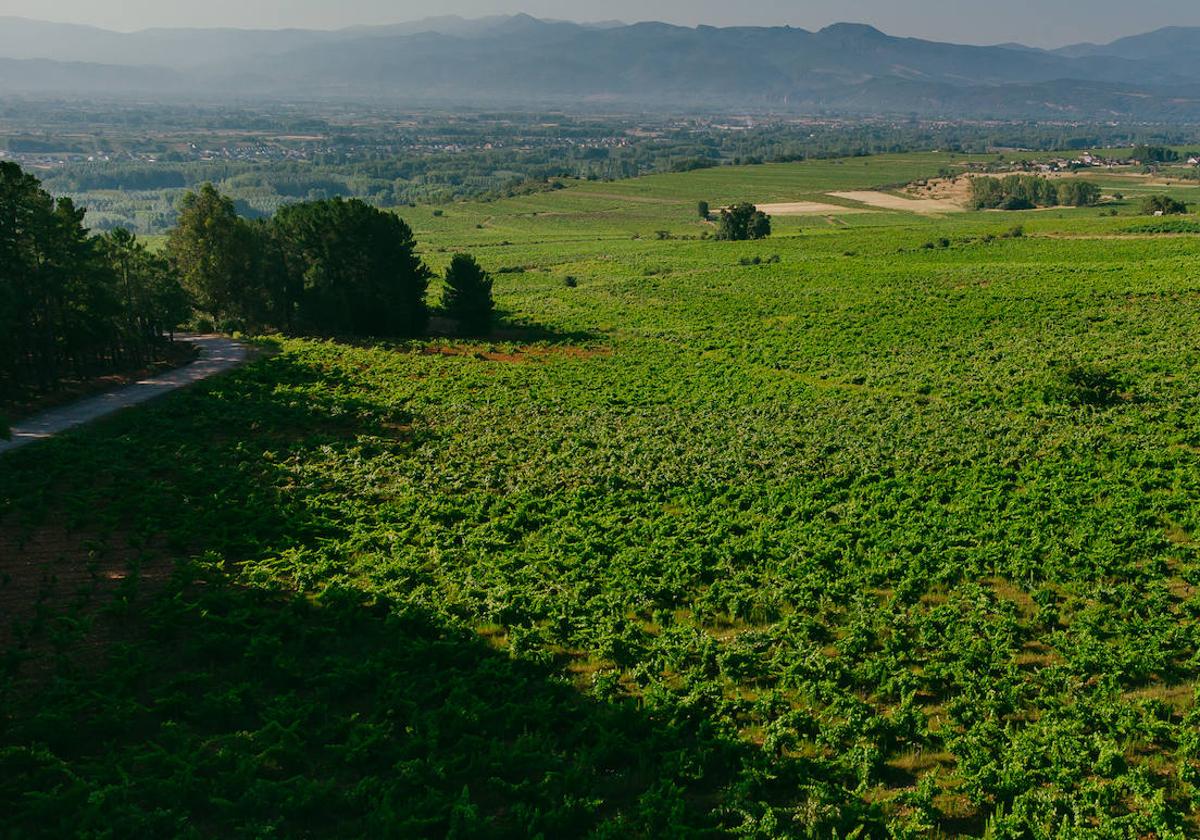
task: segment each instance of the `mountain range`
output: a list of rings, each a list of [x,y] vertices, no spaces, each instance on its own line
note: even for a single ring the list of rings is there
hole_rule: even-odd
[[[245,98],[337,98],[489,106],[670,107],[697,110],[763,110],[853,114],[876,113],[955,117],[1200,120],[1200,28],[1170,28],[1101,45],[1080,44],[1049,51],[1015,44],[976,46],[894,37],[863,24],[836,24],[816,32],[792,27],[686,27],[657,23],[571,23],[516,15],[474,19],[439,17],[405,24],[337,30],[150,29],[126,34],[85,26],[0,17],[0,93]]]

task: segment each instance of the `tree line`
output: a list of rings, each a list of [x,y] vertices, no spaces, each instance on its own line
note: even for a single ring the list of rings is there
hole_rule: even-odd
[[[177,226],[170,232],[164,254],[155,254],[124,228],[94,236],[84,225],[85,212],[68,199],[51,197],[38,180],[13,163],[0,163],[0,400],[10,401],[28,390],[48,391],[68,378],[81,379],[145,364],[179,324],[250,332],[277,331],[328,336],[413,337],[425,331],[431,313],[425,297],[433,274],[418,255],[414,235],[403,219],[358,200],[332,199],[289,205],[268,221],[246,219],[238,214],[233,201],[209,184],[183,197]],[[470,255],[458,255],[446,272],[441,309],[471,334],[487,334],[494,316],[491,278]]]
[[[1079,207],[1093,206],[1099,202],[1101,195],[1099,187],[1091,182],[1075,179],[1052,180],[1041,176],[1013,174],[1003,178],[979,177],[971,178],[971,205],[973,209],[1027,210],[1042,207],[1070,206]]]
[[[26,389],[49,390],[66,377],[85,378],[140,365],[150,358],[154,344],[191,313],[188,298],[167,260],[151,253],[137,238],[123,229],[93,237],[83,223],[85,212],[68,199],[50,196],[37,179],[12,162],[0,162],[0,398],[11,399]]]

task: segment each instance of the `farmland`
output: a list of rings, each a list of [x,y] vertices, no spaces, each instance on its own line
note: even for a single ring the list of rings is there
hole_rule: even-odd
[[[840,198],[962,168],[965,155],[925,154],[716,169],[573,187],[498,201],[404,209],[432,269],[468,249],[494,274],[503,323],[489,342],[342,343],[264,339],[256,361],[237,372],[0,461],[0,708],[0,807],[12,832],[48,836],[597,836],[1184,838],[1200,833],[1200,346],[1200,241],[1187,226],[1148,226],[1133,197],[1098,208],[935,215],[880,210]],[[696,201],[842,204],[849,212],[776,218],[773,238],[748,244],[710,241]],[[1154,188],[1194,202],[1200,189],[1188,181]],[[1096,176],[1105,193],[1132,177]]]

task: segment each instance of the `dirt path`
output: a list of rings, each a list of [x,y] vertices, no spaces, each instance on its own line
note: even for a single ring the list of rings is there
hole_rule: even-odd
[[[221,336],[204,335],[200,336],[185,336],[181,340],[195,344],[201,352],[198,360],[187,365],[109,392],[27,418],[19,422],[11,429],[11,440],[0,440],[0,454],[14,450],[88,423],[126,408],[137,405],[231,369],[243,363],[248,358],[248,348],[242,343]]]

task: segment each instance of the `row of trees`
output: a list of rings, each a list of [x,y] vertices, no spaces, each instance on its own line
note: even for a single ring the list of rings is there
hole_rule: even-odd
[[[1040,207],[1070,206],[1079,207],[1093,206],[1099,202],[1101,195],[1099,187],[1091,182],[1075,179],[1052,180],[1041,176],[1013,174],[1003,178],[979,177],[971,179],[971,205],[975,209],[1025,210]]]
[[[1172,148],[1160,146],[1143,146],[1134,147],[1128,159],[1134,161],[1138,161],[1144,164],[1171,163],[1179,162],[1181,158],[1180,154]]]
[[[140,365],[152,357],[154,344],[191,312],[188,299],[166,260],[151,254],[134,235],[119,229],[103,236],[92,236],[83,224],[84,211],[65,198],[56,199],[43,189],[39,180],[11,162],[0,162],[0,398],[11,399],[28,389],[48,390],[67,377],[82,378]]]
[[[414,336],[424,332],[430,315],[425,297],[432,274],[418,256],[413,232],[400,217],[357,200],[336,198],[284,206],[271,220],[248,220],[238,215],[233,200],[207,185],[184,198],[178,224],[168,236],[167,254],[198,309],[217,326],[254,330],[272,328],[294,333],[329,335]],[[494,310],[491,279],[470,256],[459,255],[448,270],[443,305],[448,316],[459,321],[468,332],[479,334],[490,329]]]

